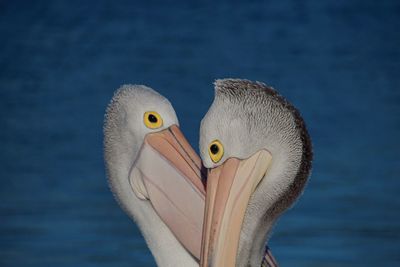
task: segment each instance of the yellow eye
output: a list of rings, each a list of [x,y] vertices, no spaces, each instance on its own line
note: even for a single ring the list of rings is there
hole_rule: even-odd
[[[163,125],[163,121],[161,117],[157,112],[153,111],[149,111],[144,113],[144,123],[146,126],[147,127],[151,129],[155,129],[159,128]]]
[[[222,143],[218,140],[213,140],[215,141],[211,142],[208,149],[211,160],[215,163],[219,162],[223,156],[224,154],[224,149]]]

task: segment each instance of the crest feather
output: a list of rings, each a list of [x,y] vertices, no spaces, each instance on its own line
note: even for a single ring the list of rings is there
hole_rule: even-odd
[[[264,83],[256,81],[254,82],[249,80],[243,79],[237,79],[227,78],[225,79],[218,79],[214,81],[215,93],[216,97],[223,96],[227,97],[231,99],[240,99],[249,95],[250,94],[266,93],[267,95],[274,96],[279,95],[272,87],[267,85]]]

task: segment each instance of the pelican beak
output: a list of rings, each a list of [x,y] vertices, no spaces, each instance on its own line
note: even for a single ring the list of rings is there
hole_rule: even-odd
[[[201,166],[201,161],[176,124],[164,130],[156,133],[147,134],[138,156],[130,172],[130,183],[135,193],[139,198],[149,200],[154,209],[159,216],[185,248],[195,257],[199,259],[200,255],[203,215],[204,215],[205,187],[202,181]]]
[[[262,149],[247,159],[243,160],[235,158],[230,158],[221,165],[208,171],[207,183],[206,204],[204,219],[203,234],[200,266],[215,266],[234,267],[236,263],[236,257],[238,248],[241,229],[246,209],[251,196],[259,183],[265,175],[272,159],[271,153]]]

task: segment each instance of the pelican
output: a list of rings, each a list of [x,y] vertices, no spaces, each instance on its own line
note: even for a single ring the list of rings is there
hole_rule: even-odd
[[[179,129],[179,124],[174,110],[168,100],[150,88],[142,85],[124,85],[116,92],[106,111],[104,129],[104,155],[108,179],[111,189],[122,208],[136,223],[141,231],[153,255],[158,266],[180,266],[184,267],[199,266],[202,227],[204,211],[205,195],[204,187],[201,176],[201,161],[182,134]]]
[[[263,83],[237,79],[224,79],[215,81],[215,99],[201,123],[200,134],[200,153],[203,164],[208,170],[206,200],[200,266],[234,267],[250,266],[259,267],[263,259],[265,244],[268,240],[271,229],[279,216],[292,205],[302,192],[310,173],[312,157],[311,141],[304,122],[298,111],[287,101],[274,90]]]

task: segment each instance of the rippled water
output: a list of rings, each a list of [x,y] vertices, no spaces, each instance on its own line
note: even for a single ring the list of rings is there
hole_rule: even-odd
[[[118,207],[107,187],[102,161],[102,126],[104,110],[115,89],[124,83],[137,83],[149,85],[171,100],[178,114],[182,130],[197,149],[199,122],[213,99],[212,80],[223,77],[238,77],[263,81],[275,87],[301,110],[313,139],[315,154],[313,174],[303,197],[277,224],[270,245],[281,266],[400,266],[399,186],[400,108],[400,2],[393,1],[266,1],[268,2],[191,4],[184,0],[173,4],[150,2],[146,4],[110,1],[84,2],[60,1],[0,2],[0,126],[0,265],[5,267],[16,266],[156,266],[137,228]]]

